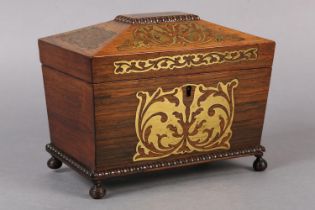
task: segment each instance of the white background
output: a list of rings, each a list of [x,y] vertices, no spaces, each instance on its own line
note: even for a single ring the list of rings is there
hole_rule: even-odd
[[[313,209],[315,205],[315,152],[315,68],[315,2],[311,0],[281,1],[267,0],[261,1],[245,0],[231,1],[223,0],[209,1],[157,0],[153,1],[145,0],[82,1],[76,0],[71,1],[61,0],[48,1],[40,0],[17,1],[13,0],[6,1],[0,0],[0,209],[116,209],[173,209],[222,209],[287,209]],[[37,39],[46,36],[113,19],[117,14],[168,11],[192,12],[206,20],[274,40],[277,44],[262,143],[268,148],[265,155],[270,167],[263,173],[251,172],[252,157],[213,163],[204,166],[135,178],[123,179],[106,184],[109,194],[108,199],[96,201],[89,198],[88,193],[91,183],[65,167],[55,173],[46,167],[46,160],[50,157],[44,150],[44,145],[49,142],[49,136],[41,70],[38,56]]]

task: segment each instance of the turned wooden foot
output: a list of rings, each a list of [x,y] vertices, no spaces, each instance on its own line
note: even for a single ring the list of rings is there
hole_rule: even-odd
[[[94,185],[91,188],[89,192],[90,196],[94,199],[99,199],[103,198],[106,194],[106,191],[104,187],[102,187],[102,185],[100,181],[96,181],[95,183],[94,181]]]
[[[258,155],[256,155],[256,159],[253,164],[253,167],[255,171],[264,171],[267,167],[267,162],[266,160],[262,158],[262,154]]]
[[[62,166],[62,162],[58,159],[54,157],[51,157],[47,162],[47,166],[52,169],[57,169],[61,167]]]

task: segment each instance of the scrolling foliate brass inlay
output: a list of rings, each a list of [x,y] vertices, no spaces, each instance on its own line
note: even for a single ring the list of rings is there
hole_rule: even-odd
[[[185,46],[189,44],[204,44],[209,42],[232,41],[239,41],[244,39],[235,34],[226,34],[223,32],[214,30],[193,21],[189,21],[187,22],[160,24],[141,25],[136,28],[132,33],[132,38],[125,40],[121,45],[117,47],[118,50],[139,49],[155,47]]]
[[[218,52],[200,53],[190,54],[186,54],[170,56],[164,56],[143,60],[125,60],[115,61],[114,64],[115,68],[114,73],[117,74],[142,73],[150,71],[166,70],[170,70],[190,67],[205,66],[216,64],[220,64],[230,62],[236,62],[252,60],[256,60],[258,56],[258,48],[250,48],[246,49],[232,51]]]
[[[207,87],[202,84],[189,84],[177,87],[169,91],[165,91],[161,88],[159,88],[151,94],[145,91],[138,92],[136,96],[139,100],[136,114],[135,125],[138,142],[133,161],[153,160],[175,155],[189,153],[196,151],[199,152],[206,152],[220,149],[225,150],[230,149],[230,141],[232,134],[231,128],[234,116],[234,90],[238,85],[238,80],[235,79],[227,83],[219,82],[216,87]],[[187,90],[192,91],[187,96]]]

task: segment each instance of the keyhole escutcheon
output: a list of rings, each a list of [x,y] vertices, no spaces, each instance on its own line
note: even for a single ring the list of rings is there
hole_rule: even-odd
[[[189,84],[187,87],[186,85],[186,96],[189,97],[191,96],[191,92],[192,88]]]

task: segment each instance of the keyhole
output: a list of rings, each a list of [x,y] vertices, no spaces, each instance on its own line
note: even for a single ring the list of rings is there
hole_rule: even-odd
[[[189,84],[187,87],[186,85],[186,96],[189,97],[191,96],[191,92],[192,88]]]

